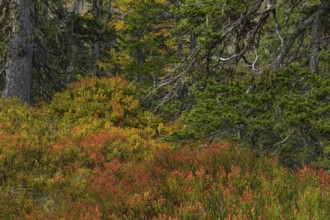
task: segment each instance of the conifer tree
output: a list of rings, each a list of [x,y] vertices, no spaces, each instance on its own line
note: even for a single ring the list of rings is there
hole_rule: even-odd
[[[3,97],[17,97],[27,103],[31,102],[30,94],[31,84],[31,74],[33,53],[34,41],[34,0],[12,0],[9,5],[10,9],[10,37],[5,68],[6,76],[6,86],[3,92]]]

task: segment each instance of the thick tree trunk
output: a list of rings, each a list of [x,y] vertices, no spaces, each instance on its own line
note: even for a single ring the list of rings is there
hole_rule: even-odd
[[[11,26],[10,39],[6,63],[6,85],[3,94],[4,97],[18,97],[23,101],[27,103],[31,102],[30,96],[31,78],[31,73],[33,52],[34,40],[33,28],[34,24],[33,19],[34,13],[33,0],[11,0],[10,7],[10,14]]]
[[[94,19],[96,20],[97,24],[97,33],[94,38],[94,41],[92,45],[93,60],[92,69],[94,75],[96,76],[100,76],[99,68],[100,52],[100,41],[99,36],[101,31],[100,29],[102,21],[102,8],[103,0],[93,0],[92,12],[93,12]]]

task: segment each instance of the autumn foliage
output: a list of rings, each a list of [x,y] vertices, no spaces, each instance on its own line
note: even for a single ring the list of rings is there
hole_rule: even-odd
[[[134,97],[134,87],[123,78],[116,77],[107,79],[90,78],[70,85],[67,90],[56,95],[52,104],[35,108],[31,108],[13,99],[0,99],[0,219],[161,219],[327,219],[330,214],[330,175],[324,171],[307,167],[293,172],[280,166],[276,158],[269,158],[240,145],[224,141],[214,143],[194,142],[182,147],[178,143],[161,141],[165,135],[180,127],[179,123],[166,124],[159,118],[139,107],[139,102]]]

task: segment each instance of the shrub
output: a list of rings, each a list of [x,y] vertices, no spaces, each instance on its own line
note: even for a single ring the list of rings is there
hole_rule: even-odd
[[[178,143],[160,141],[159,138],[182,127],[180,123],[162,123],[160,119],[132,104],[137,102],[125,91],[127,82],[120,78],[100,79],[91,78],[71,85],[69,90],[57,95],[51,106],[45,105],[40,108],[29,107],[14,99],[0,99],[0,218],[9,219],[217,219],[292,219],[296,217],[314,219],[326,219],[330,214],[330,176],[325,170],[315,170],[307,166],[296,172],[290,171],[280,166],[276,157],[270,158],[265,157],[259,152],[253,151],[245,146],[223,141],[210,144],[202,142],[191,142],[182,148]],[[88,108],[74,111],[82,103],[89,105],[86,97],[93,98],[92,103]],[[124,113],[114,114],[113,103],[119,103]],[[90,90],[95,92],[84,97],[83,93]],[[121,99],[112,100],[113,95]],[[110,92],[106,97],[107,88]]]
[[[91,122],[96,118],[100,118],[112,123],[116,126],[133,127],[139,127],[156,126],[160,123],[160,119],[145,111],[141,111],[139,108],[139,101],[134,97],[135,89],[133,85],[121,77],[114,77],[110,78],[104,78],[100,79],[96,78],[89,78],[70,85],[68,87],[64,92],[56,94],[50,106],[50,112],[58,116],[63,121],[68,124],[74,125],[78,125]]]

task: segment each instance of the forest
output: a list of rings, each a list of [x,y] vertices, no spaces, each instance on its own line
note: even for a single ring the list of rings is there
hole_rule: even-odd
[[[90,220],[113,219],[269,219],[328,220],[330,213],[330,2],[325,0],[76,0],[0,0],[0,219],[73,219]]]

